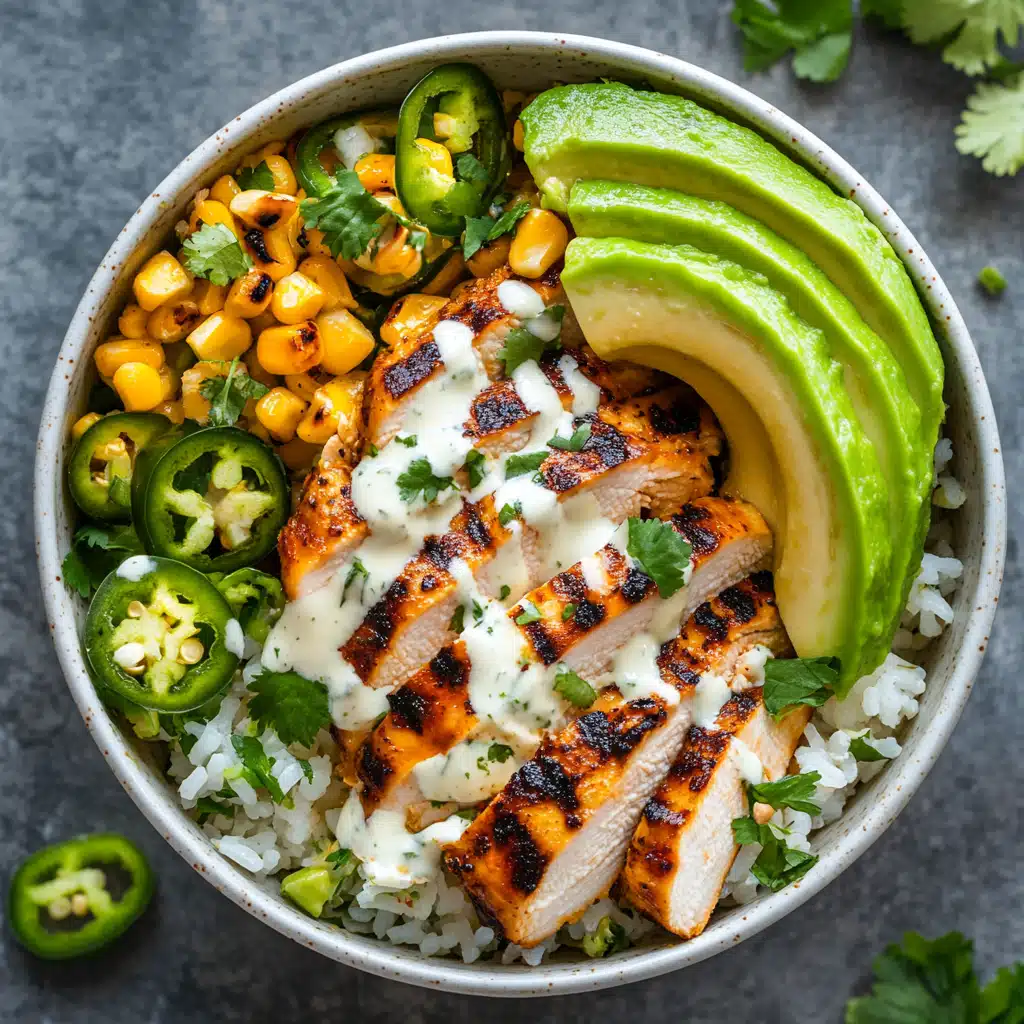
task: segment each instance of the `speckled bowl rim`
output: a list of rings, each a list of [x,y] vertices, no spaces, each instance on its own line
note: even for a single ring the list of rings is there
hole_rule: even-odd
[[[193,151],[142,204],[105,256],[72,319],[49,386],[37,446],[35,523],[42,588],[50,630],[67,682],[89,730],[122,786],[165,839],[205,878],[244,909],[288,937],[335,960],[386,978],[463,993],[518,997],[587,991],[643,980],[701,961],[748,938],[799,906],[840,874],[882,834],[923,780],[950,736],[966,701],[985,649],[1001,582],[1005,543],[1005,481],[999,440],[989,393],[969,333],[948,291],[919,245],[882,199],[855,170],[814,135],[752,93],[698,67],[653,51],[596,38],[545,33],[500,31],[447,36],[413,42],[354,58],[309,76],[250,108]],[[688,942],[632,950],[606,961],[544,963],[539,967],[426,959],[414,951],[371,941],[313,920],[280,899],[216,852],[192,823],[166,799],[166,788],[150,773],[98,701],[85,667],[76,630],[75,599],[60,581],[60,563],[67,546],[61,473],[70,416],[69,384],[84,365],[95,318],[137,248],[147,245],[152,226],[182,194],[197,171],[215,164],[225,148],[265,129],[284,110],[342,80],[419,60],[502,59],[503,54],[519,59],[606,62],[624,76],[647,78],[698,98],[758,128],[854,200],[885,233],[915,279],[934,321],[944,327],[944,355],[965,386],[958,415],[966,425],[979,462],[969,493],[978,502],[971,544],[980,550],[980,563],[957,595],[958,610],[970,613],[948,671],[929,686],[942,688],[942,698],[923,709],[901,757],[885,770],[885,786],[875,786],[868,806],[859,805],[857,827],[842,828],[803,883],[716,918],[701,936]]]

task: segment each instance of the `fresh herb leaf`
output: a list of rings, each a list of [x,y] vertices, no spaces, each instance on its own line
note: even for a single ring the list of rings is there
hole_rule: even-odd
[[[199,818],[200,824],[204,823],[206,819],[219,814],[229,818],[233,818],[235,813],[235,806],[220,802],[208,796],[204,796],[197,799],[195,810],[199,813]]]
[[[524,600],[521,604],[523,610],[515,619],[516,624],[524,626],[541,620],[542,616],[538,609],[531,602]]]
[[[902,25],[903,0],[861,0],[860,7],[862,16],[866,18],[875,18],[881,21],[885,27],[892,29],[899,29]]]
[[[980,1018],[981,1024],[1024,1024],[1024,963],[1019,962],[1012,967],[999,968],[995,976],[981,992],[981,1009]]]
[[[814,707],[822,706],[832,696],[839,677],[839,659],[828,657],[805,659],[769,659],[765,666],[763,696],[765,708],[774,719],[778,720],[794,707],[802,704]]]
[[[468,452],[465,462],[463,467],[468,477],[469,485],[471,489],[476,488],[483,481],[485,474],[486,458],[483,453],[474,449]]]
[[[508,598],[511,592],[511,589],[509,585],[502,585],[499,594],[499,600],[503,601]]]
[[[956,130],[956,147],[962,153],[981,157],[983,169],[997,176],[1016,174],[1024,165],[1024,74],[1020,74],[1002,83],[981,83],[967,102],[967,107]]]
[[[575,613],[577,605],[573,603],[567,603],[563,609],[561,618],[563,622],[570,620]]]
[[[275,186],[273,175],[265,160],[255,166],[242,168],[235,176],[237,183],[242,191],[252,190],[273,191]]]
[[[413,502],[419,495],[427,505],[435,501],[442,490],[456,487],[452,477],[439,477],[434,475],[429,460],[424,456],[411,462],[407,470],[398,476],[397,483],[402,501]]]
[[[417,445],[418,441],[417,435],[409,435],[404,437],[400,436],[395,436],[395,442],[409,448],[415,447]]]
[[[627,553],[655,583],[662,598],[669,598],[684,585],[691,554],[691,545],[668,523],[657,519],[643,520],[633,517],[628,520]]]
[[[62,563],[62,577],[65,583],[86,600],[109,573],[116,569],[127,557],[143,553],[143,547],[131,525],[109,527],[87,523],[76,531],[69,550]]]
[[[498,351],[497,356],[504,364],[506,376],[512,374],[514,370],[527,361],[539,361],[547,350],[557,350],[561,343],[557,340],[549,342],[538,337],[524,327],[511,328],[506,336],[503,347]]]
[[[521,201],[503,212],[494,222],[487,236],[488,241],[493,241],[502,235],[510,232],[523,217],[530,211],[531,207],[527,201]]]
[[[352,851],[345,848],[339,848],[326,855],[325,862],[340,868],[347,864],[353,857]]]
[[[518,221],[528,213],[531,208],[529,202],[519,202],[496,218],[486,216],[473,218],[467,216],[463,244],[463,254],[466,259],[471,258],[481,247],[507,233],[512,231]]]
[[[593,687],[573,670],[563,665],[557,671],[553,689],[574,706],[580,708],[589,708],[597,698],[597,693]]]
[[[855,737],[851,740],[849,749],[857,761],[862,762],[876,762],[887,758],[881,753],[869,742],[870,734],[865,734],[861,736]]]
[[[249,399],[259,399],[269,392],[269,388],[245,373],[237,373],[238,359],[234,358],[231,362],[227,375],[223,377],[217,376],[205,379],[200,384],[200,394],[210,402],[209,425],[215,427],[233,426],[237,421]]]
[[[510,456],[505,463],[505,475],[507,480],[538,470],[548,456],[547,452],[542,451],[523,455],[515,454]]]
[[[481,813],[477,808],[464,808],[456,811],[454,815],[471,822]]]
[[[274,802],[280,804],[284,803],[285,796],[276,778],[272,775],[273,759],[268,756],[257,737],[236,735],[231,737],[234,750],[242,764],[247,781],[256,788],[266,788]]]
[[[204,225],[185,240],[182,246],[185,267],[195,275],[207,279],[215,285],[222,286],[247,273],[253,265],[250,257],[242,248],[234,234],[222,223]]]
[[[522,516],[522,507],[520,501],[513,504],[505,503],[499,511],[498,519],[501,526],[507,527],[510,522]],[[524,473],[529,470],[523,470]]]
[[[471,608],[474,621],[477,624],[481,622],[483,618],[485,609],[476,599],[473,599]]]
[[[583,422],[573,433],[570,438],[566,439],[557,434],[547,441],[549,447],[571,452],[579,452],[590,438],[592,431],[591,422]]]
[[[108,496],[110,500],[123,507],[128,508],[131,504],[131,488],[129,479],[122,476],[112,476],[108,489]]]
[[[367,570],[359,558],[355,558],[352,563],[346,578],[343,590],[343,600],[349,588],[358,578],[367,579],[369,575]]]
[[[463,181],[480,183],[485,185],[490,182],[490,177],[484,165],[474,156],[470,153],[462,153],[455,159],[455,170],[458,178]]]
[[[1000,38],[1011,48],[1017,46],[1020,31],[1024,23],[1024,5],[1018,0],[902,0],[902,24],[911,40],[918,44],[944,44],[942,59],[967,75],[979,75],[1001,61]]]
[[[371,442],[368,446],[367,453],[370,458],[375,458],[379,453],[379,449],[375,444]]]
[[[767,804],[776,810],[786,807],[815,816],[821,812],[820,806],[809,799],[814,793],[817,784],[821,778],[820,773],[813,771],[808,773],[789,775],[772,782],[766,782],[749,786],[748,792],[752,801]]]
[[[263,729],[272,728],[284,744],[298,743],[308,747],[312,746],[319,730],[331,726],[331,716],[327,688],[323,683],[307,679],[295,672],[273,672],[265,669],[248,683],[248,689],[255,694],[248,704],[249,717]]]
[[[508,759],[514,755],[513,749],[509,746],[495,742],[490,745],[487,752],[487,759],[492,762],[505,763]]]
[[[588,957],[595,958],[601,958],[630,947],[631,942],[623,927],[606,915],[600,921],[596,929],[592,932],[585,934],[581,943],[581,948]]]
[[[979,283],[989,295],[995,296],[1000,294],[1005,290],[1007,282],[1001,272],[995,266],[986,266],[979,272],[978,279]]]
[[[757,880],[773,892],[777,892],[803,877],[818,860],[817,856],[790,848],[770,824],[759,825],[752,817],[733,819],[732,825],[734,838],[739,845],[760,844],[762,848],[752,866],[751,872]]]
[[[284,610],[285,596],[281,582],[277,577],[249,568],[215,581],[216,585],[230,605],[235,618],[239,621],[244,633],[260,644],[265,643],[271,627],[277,622]]]
[[[453,613],[450,619],[448,626],[449,631],[457,633],[461,633],[464,629],[465,615],[465,606],[460,604]]]
[[[315,774],[309,759],[298,759],[298,762],[305,778],[308,783],[312,784],[315,778]]]
[[[383,230],[386,217],[390,215],[390,210],[367,192],[354,171],[343,170],[337,174],[334,187],[320,199],[304,199],[300,205],[300,213],[307,227],[315,228],[324,232],[323,242],[329,247],[333,256],[353,260],[362,255]]]

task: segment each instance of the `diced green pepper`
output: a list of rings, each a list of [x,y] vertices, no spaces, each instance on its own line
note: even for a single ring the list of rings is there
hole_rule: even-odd
[[[251,568],[243,568],[223,577],[211,578],[229,603],[245,634],[261,645],[265,642],[271,627],[281,616],[285,603],[283,587],[279,579]]]

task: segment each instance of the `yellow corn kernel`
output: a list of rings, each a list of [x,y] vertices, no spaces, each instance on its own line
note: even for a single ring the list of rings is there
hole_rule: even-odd
[[[220,224],[226,227],[236,238],[240,237],[240,232],[234,217],[227,206],[214,200],[206,199],[195,204],[193,211],[189,219],[189,232],[196,232],[201,226]]]
[[[223,312],[217,312],[210,316],[188,335],[187,342],[200,360],[232,360],[242,355],[250,346],[252,342],[251,329],[246,321]]]
[[[223,309],[228,289],[228,285],[217,285],[208,280],[200,279],[195,282],[190,298],[197,305],[201,315],[206,316]]]
[[[122,335],[126,338],[141,339],[146,337],[146,325],[149,313],[140,306],[134,303],[126,305],[118,320],[118,327]]]
[[[299,439],[315,444],[324,444],[337,432],[342,415],[350,416],[354,406],[353,385],[344,378],[336,378],[317,389],[312,401],[297,426],[296,432]],[[359,385],[360,397],[362,384],[360,380]]]
[[[256,416],[259,422],[277,442],[289,442],[295,435],[296,429],[306,409],[306,403],[286,388],[276,387],[265,394],[256,404]]]
[[[507,262],[511,245],[511,237],[504,234],[492,242],[478,249],[476,253],[466,261],[466,265],[472,274],[478,278],[487,276]]]
[[[210,199],[229,207],[231,200],[242,191],[233,176],[227,175],[222,175],[214,184],[210,190]]]
[[[151,411],[164,416],[176,425],[180,425],[184,422],[185,416],[184,407],[182,401],[178,400],[165,400],[154,407]]]
[[[283,278],[277,283],[272,296],[271,311],[278,320],[285,324],[293,325],[313,318],[319,313],[324,303],[324,293],[317,283],[300,272],[296,271]]]
[[[524,129],[521,120],[517,118],[513,126],[512,138],[515,149],[520,152],[524,152]]]
[[[273,297],[273,281],[267,273],[255,269],[234,280],[225,299],[223,309],[228,315],[244,319],[252,319],[265,312],[270,305]]]
[[[160,378],[163,391],[162,400],[167,401],[175,398],[178,394],[180,390],[181,380],[181,376],[179,372],[169,365],[165,365],[158,370],[158,374]]]
[[[144,362],[127,362],[119,366],[113,376],[113,386],[127,412],[148,411],[164,400],[165,386],[158,370]]]
[[[191,289],[192,279],[185,269],[170,252],[161,251],[149,259],[140,270],[133,281],[133,291],[139,306],[149,313],[159,306],[185,297]]]
[[[324,232],[318,229],[307,227],[305,228],[306,240],[306,252],[311,256],[317,256],[329,259],[334,259],[329,247],[323,243]]]
[[[331,257],[311,256],[303,260],[298,269],[301,274],[314,281],[320,288],[324,294],[323,312],[328,312],[338,307],[349,309],[355,308],[358,304],[353,297],[348,281],[343,271]]]
[[[422,289],[423,293],[433,296],[445,296],[449,294],[466,272],[466,263],[460,250],[452,255],[441,269]]]
[[[283,226],[291,249],[296,260],[306,257],[306,250],[307,238],[303,235],[304,223],[300,215],[296,212]]]
[[[245,248],[252,259],[256,270],[264,271],[275,283],[295,270],[297,265],[297,258],[290,244],[287,228],[279,228],[269,232],[254,228],[247,232],[244,237]]]
[[[279,377],[275,375],[268,373],[260,364],[257,357],[256,346],[251,346],[243,356],[242,360],[247,368],[250,376],[262,384],[269,388],[273,388],[279,385]]]
[[[298,211],[298,202],[293,196],[255,189],[251,189],[239,193],[230,203],[230,213],[235,215],[249,227],[268,231],[278,225],[286,222]]]
[[[87,430],[102,418],[101,414],[94,412],[90,412],[76,420],[71,429],[71,439],[77,442],[84,434]]]
[[[249,320],[254,337],[257,337],[262,331],[271,327],[278,326],[277,321],[269,309]]]
[[[294,472],[305,471],[312,467],[321,452],[321,446],[311,444],[296,438],[276,448],[277,453],[288,468]]]
[[[94,355],[95,363],[100,376],[109,380],[121,365],[131,362],[142,362],[156,370],[165,364],[165,355],[160,345],[153,342],[134,339],[115,338],[98,346]]]
[[[152,339],[162,344],[169,344],[182,340],[201,322],[202,316],[198,305],[192,298],[160,306],[150,314],[147,323],[147,332]]]
[[[509,253],[509,263],[513,272],[520,276],[532,279],[539,278],[558,260],[564,255],[569,239],[567,228],[558,216],[549,210],[534,209],[527,213],[519,223]]]
[[[269,373],[282,375],[303,373],[317,365],[321,356],[321,342],[317,325],[312,320],[301,324],[273,327],[263,331],[257,340],[257,357],[262,367]]]
[[[427,166],[437,174],[450,178],[454,178],[452,155],[448,148],[442,144],[426,138],[417,138],[413,143],[425,156]]]
[[[382,276],[391,276],[410,277],[419,271],[422,265],[422,253],[407,244],[409,233],[408,229],[403,226],[398,228],[391,240],[378,248],[370,260],[370,268],[372,272]]]
[[[311,402],[320,384],[311,376],[307,373],[285,375],[284,380],[287,388],[306,403]]]
[[[328,385],[332,398],[333,405],[338,417],[336,432],[345,450],[353,461],[361,446],[363,427],[363,400],[365,384],[368,374],[361,371],[353,371],[342,377],[338,377]]]
[[[375,346],[374,335],[348,310],[337,309],[321,314],[316,320],[320,335],[322,349],[320,365],[327,372],[336,375],[344,374],[352,370],[371,354]]]
[[[390,346],[396,346],[405,336],[419,331],[434,319],[439,311],[448,301],[447,297],[414,293],[406,296],[392,308],[380,329],[381,339]]]
[[[208,379],[227,376],[228,368],[223,362],[219,361],[202,361],[187,369],[181,375],[181,400],[184,416],[203,425],[207,423],[211,404],[201,393],[202,382]],[[240,362],[235,369],[235,376],[247,374],[245,365]]]
[[[360,182],[367,191],[374,192],[384,189],[393,190],[395,179],[395,156],[390,154],[379,154],[371,153],[360,158],[354,166],[354,170],[358,177]]]
[[[268,168],[273,176],[275,193],[283,193],[288,195],[295,196],[298,186],[295,175],[286,157],[279,154],[268,155],[264,157]]]

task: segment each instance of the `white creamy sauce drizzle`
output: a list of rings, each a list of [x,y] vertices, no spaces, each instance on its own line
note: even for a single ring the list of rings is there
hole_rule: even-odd
[[[764,767],[758,756],[746,743],[734,736],[730,742],[729,756],[734,758],[741,777],[745,782],[751,785],[758,785],[764,780]]]
[[[705,729],[713,729],[722,708],[732,695],[728,679],[714,672],[704,672],[695,688],[693,703],[693,720],[695,725]]]
[[[472,739],[458,744],[446,753],[439,754],[417,764],[413,771],[423,797],[433,801],[446,802],[453,801],[463,804],[473,804],[489,798],[503,788],[519,765],[518,761],[510,756],[503,763],[489,756],[495,742],[487,739]]]
[[[157,569],[158,565],[154,559],[145,555],[136,555],[125,559],[116,570],[116,576],[134,582],[138,582],[144,577]]]

